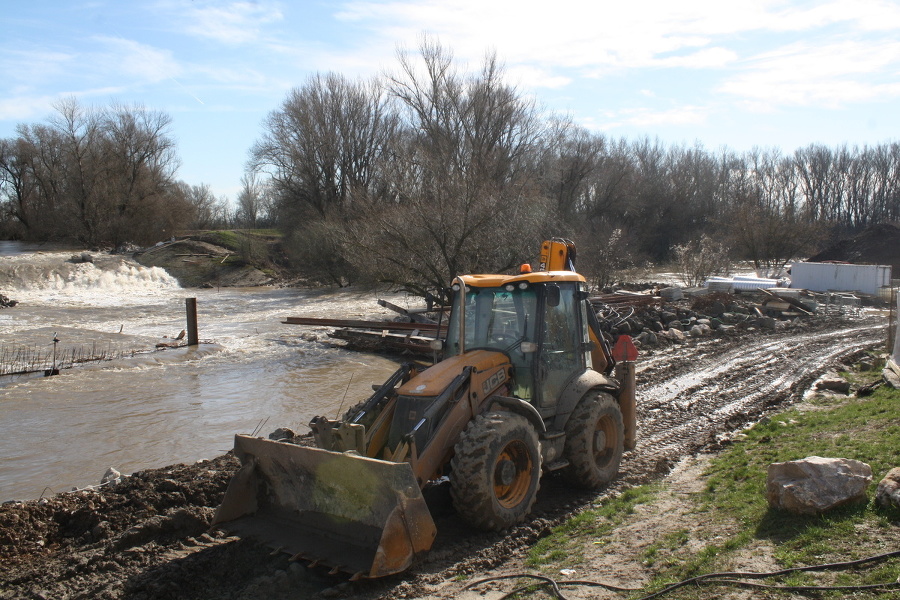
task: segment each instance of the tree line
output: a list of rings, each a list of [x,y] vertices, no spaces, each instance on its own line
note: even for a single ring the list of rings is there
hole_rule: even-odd
[[[623,266],[643,261],[665,261],[709,248],[754,262],[761,271],[772,272],[794,257],[810,253],[828,239],[878,223],[900,220],[900,143],[858,148],[812,145],[787,155],[776,149],[757,149],[742,153],[682,145],[668,146],[648,138],[629,141],[591,132],[568,119],[544,114],[534,101],[506,83],[495,56],[487,56],[477,73],[464,72],[456,65],[449,50],[425,39],[416,55],[400,54],[398,70],[367,81],[351,80],[335,73],[314,75],[268,116],[262,135],[251,151],[250,170],[267,179],[272,194],[271,217],[288,234],[293,250],[311,276],[336,283],[368,278],[399,283],[418,291],[438,287],[455,273],[503,271],[534,255],[540,240],[557,234],[574,239],[579,250],[579,267],[602,286]]]
[[[173,181],[177,164],[165,115],[148,110],[111,109],[94,114],[66,103],[49,125],[20,126],[18,138],[0,141],[1,226],[30,237],[77,236],[78,241],[153,241],[177,229],[232,224],[279,227],[301,273],[317,283],[390,282],[421,293],[443,286],[455,273],[505,271],[534,255],[541,239],[561,235],[577,242],[579,268],[601,286],[627,265],[682,259],[709,247],[732,258],[751,259],[761,271],[772,271],[830,239],[878,223],[900,221],[900,142],[860,147],[811,145],[787,155],[778,149],[710,150],[700,145],[665,145],[654,139],[620,140],[579,127],[571,119],[544,112],[534,100],[507,83],[496,55],[487,55],[477,71],[463,70],[446,47],[425,38],[416,53],[399,53],[396,70],[368,79],[351,79],[335,73],[313,75],[270,113],[250,154],[237,205],[232,211],[203,188]]]
[[[119,246],[126,243],[151,244],[174,235],[177,230],[218,226],[232,222],[235,216],[225,200],[216,198],[206,184],[192,186],[175,179],[179,162],[175,143],[170,134],[171,118],[166,114],[139,106],[114,105],[100,109],[84,107],[74,99],[65,99],[55,106],[56,112],[43,124],[19,124],[15,138],[0,139],[0,238],[40,241],[72,241],[90,246]]]

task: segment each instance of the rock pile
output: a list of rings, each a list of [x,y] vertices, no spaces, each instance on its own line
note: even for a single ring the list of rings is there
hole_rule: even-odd
[[[725,293],[713,293],[702,296],[667,301],[660,296],[655,304],[635,307],[633,313],[628,316],[621,306],[614,311],[602,305],[596,305],[602,328],[612,339],[624,334],[632,336],[637,345],[650,348],[662,345],[683,342],[687,339],[715,335],[736,335],[743,331],[762,330],[778,331],[797,326],[803,321],[795,315],[785,315],[773,312],[764,313],[762,304],[754,301],[754,297],[745,294],[741,297]]]

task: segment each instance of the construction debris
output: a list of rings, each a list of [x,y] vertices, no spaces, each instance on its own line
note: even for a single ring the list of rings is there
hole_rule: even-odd
[[[741,331],[787,329],[825,310],[825,314],[847,314],[847,306],[835,304],[833,298],[790,288],[754,289],[735,294],[705,290],[703,294],[679,294],[682,288],[656,286],[642,292],[619,291],[591,296],[590,301],[601,323],[601,328],[611,341],[621,334],[630,335],[639,346],[648,347],[684,342],[687,338],[717,335],[736,335]],[[403,321],[385,321],[307,317],[287,317],[282,322],[286,324],[334,328],[326,334],[331,338],[345,341],[348,348],[366,351],[397,352],[425,357],[432,357],[431,341],[441,336],[437,316],[444,307],[434,305],[425,308],[407,309],[379,299],[379,305],[397,312]],[[858,303],[850,308],[859,311]]]

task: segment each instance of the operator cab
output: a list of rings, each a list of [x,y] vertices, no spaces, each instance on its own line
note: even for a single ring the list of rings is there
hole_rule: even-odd
[[[454,283],[454,296],[444,352],[444,358],[479,349],[498,351],[508,356],[514,368],[511,394],[531,403],[542,413],[551,414],[568,381],[592,366],[588,329],[586,285],[582,276],[572,272],[537,272],[517,276],[477,275],[458,277]]]

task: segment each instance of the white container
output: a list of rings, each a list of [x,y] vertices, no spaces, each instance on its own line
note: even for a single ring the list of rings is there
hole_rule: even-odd
[[[826,263],[795,262],[791,266],[791,287],[823,292],[830,291],[843,291],[856,292],[873,296],[878,295],[880,288],[890,285],[892,268],[888,265],[861,265]]]
[[[778,281],[773,279],[744,276],[727,277],[713,276],[706,281],[705,285],[711,289],[718,291],[727,286],[732,290],[738,290],[745,291],[778,287]]]

